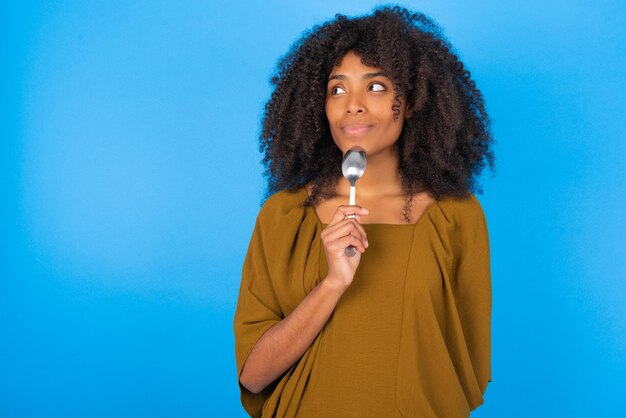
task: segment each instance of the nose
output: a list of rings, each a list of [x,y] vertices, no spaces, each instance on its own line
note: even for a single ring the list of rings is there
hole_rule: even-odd
[[[358,114],[365,113],[367,109],[364,101],[360,94],[354,93],[348,95],[348,99],[346,105],[346,113],[351,114]]]

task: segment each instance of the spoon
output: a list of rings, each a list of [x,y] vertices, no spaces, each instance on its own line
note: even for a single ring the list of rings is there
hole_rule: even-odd
[[[347,151],[343,157],[342,162],[342,170],[343,176],[350,182],[350,192],[349,205],[356,205],[356,181],[363,175],[366,165],[367,158],[364,149],[358,146],[354,146]],[[355,255],[357,251],[354,246],[350,245],[345,250],[346,256],[351,257]],[[356,218],[356,214],[351,214],[346,217],[349,218]]]

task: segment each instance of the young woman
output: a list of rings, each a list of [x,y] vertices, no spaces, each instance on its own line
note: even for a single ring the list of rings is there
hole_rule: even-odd
[[[266,107],[261,142],[270,195],[260,211],[243,267],[241,288],[234,321],[237,362],[242,403],[251,416],[345,417],[462,417],[481,404],[490,376],[491,283],[487,227],[481,206],[472,192],[478,189],[475,179],[485,166],[494,167],[491,135],[481,93],[434,23],[422,14],[413,14],[401,8],[381,8],[368,16],[352,19],[341,16],[307,33],[279,63],[272,96]],[[367,153],[367,168],[357,184],[357,206],[348,206],[349,182],[341,176],[341,155],[357,144]],[[359,252],[348,258],[344,250],[352,244]]]

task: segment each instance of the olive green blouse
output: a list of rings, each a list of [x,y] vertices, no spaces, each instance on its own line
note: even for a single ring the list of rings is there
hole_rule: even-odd
[[[344,294],[321,332],[297,362],[260,394],[253,394],[240,385],[242,405],[252,417],[411,417],[456,418],[469,416],[469,412],[483,403],[483,395],[491,378],[490,349],[491,293],[489,245],[486,222],[481,206],[474,195],[465,199],[445,198],[436,201],[414,225],[364,224],[370,245],[363,256],[352,284]],[[281,191],[269,198],[260,211],[244,263],[240,292],[234,321],[236,358],[239,376],[248,355],[262,334],[294,310],[300,302],[326,275],[327,265],[320,235],[323,225],[312,208],[301,205],[308,197],[303,187],[296,192]]]

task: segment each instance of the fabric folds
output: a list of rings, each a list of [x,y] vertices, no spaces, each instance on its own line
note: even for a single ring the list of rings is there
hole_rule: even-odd
[[[398,313],[386,333],[390,333],[388,352],[398,354],[394,363],[395,383],[381,389],[379,395],[391,400],[397,408],[384,416],[462,417],[481,404],[491,373],[490,360],[491,286],[488,233],[484,214],[476,196],[463,199],[446,198],[436,201],[414,225],[373,225],[382,240],[393,237],[392,228],[412,228],[403,244],[409,247],[407,262],[384,266],[385,273],[400,287],[386,306],[398,306]],[[307,196],[303,187],[296,192],[282,191],[269,198],[259,212],[243,267],[240,291],[234,322],[236,358],[239,377],[250,352],[263,333],[292,312],[325,275],[327,268],[320,236],[322,225],[313,209],[302,205]],[[316,387],[310,379],[323,373],[325,383],[332,385],[335,368],[325,358],[332,348],[324,340],[324,334],[331,331],[335,337],[351,331],[339,321],[328,323],[299,361],[260,394],[253,394],[240,385],[242,405],[252,417],[307,416],[307,411],[300,408],[303,397],[315,395]],[[367,296],[368,287],[364,286],[341,302],[346,310],[371,309],[358,303],[368,297],[385,298],[385,291]],[[353,405],[354,416],[375,416],[372,410],[359,412],[360,405]],[[376,360],[366,363],[376,373],[377,368],[390,368],[391,364],[378,364]],[[375,335],[380,328],[373,326],[371,339],[384,339],[386,335]],[[334,416],[330,401],[324,416]],[[359,272],[366,281],[367,271]],[[315,408],[324,408],[323,400]]]

